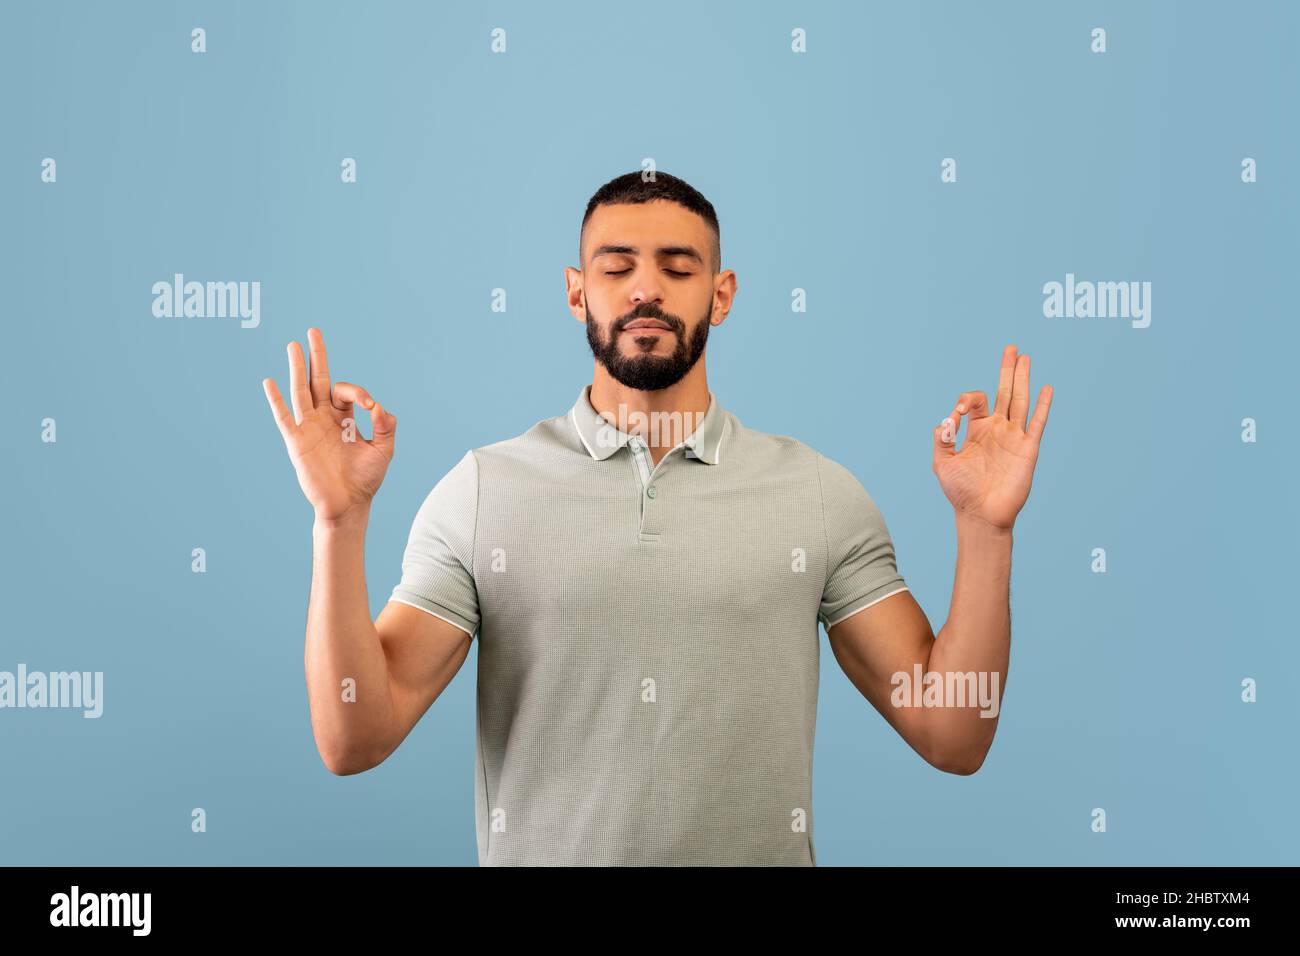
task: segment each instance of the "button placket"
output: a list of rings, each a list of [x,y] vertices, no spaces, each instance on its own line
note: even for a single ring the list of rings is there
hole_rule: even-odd
[[[644,528],[645,504],[645,497],[644,492],[648,483],[648,469],[640,450],[640,441],[635,437],[631,437],[627,443],[636,476],[642,493],[638,495],[638,512],[640,529]]]
[[[629,442],[638,471],[643,489],[649,483],[650,475],[650,466],[648,460],[648,451],[638,438],[631,438]]]
[[[651,516],[650,529],[647,528],[647,511],[653,507],[652,503],[658,498],[659,490],[652,477],[673,453],[671,451],[661,459],[659,465],[652,465],[649,456],[648,446],[637,437],[633,437],[627,442],[634,461],[643,492],[639,497],[640,533],[650,535],[658,535],[658,531],[653,530],[657,525],[652,511]]]

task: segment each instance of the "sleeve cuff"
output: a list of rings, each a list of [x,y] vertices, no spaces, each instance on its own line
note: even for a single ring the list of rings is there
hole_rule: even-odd
[[[825,628],[828,632],[834,626],[851,616],[893,595],[911,589],[900,581],[892,581],[875,588],[863,595],[847,603],[832,616],[819,614]]]
[[[465,631],[473,639],[478,629],[477,622],[472,621],[441,605],[399,587],[395,589],[390,597],[391,601],[414,607],[441,619]]]

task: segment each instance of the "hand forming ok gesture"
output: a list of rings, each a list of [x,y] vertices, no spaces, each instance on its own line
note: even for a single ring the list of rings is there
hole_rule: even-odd
[[[1032,419],[1026,423],[1030,398],[1028,355],[1018,355],[1015,345],[1008,345],[1003,352],[996,403],[991,415],[984,391],[970,391],[960,394],[952,415],[934,430],[933,469],[944,492],[960,516],[977,518],[998,529],[1010,529],[1027,498],[1052,397],[1051,385],[1041,388]],[[968,414],[966,439],[960,451],[954,447],[962,416]]]
[[[380,487],[394,452],[396,420],[360,386],[340,381],[331,388],[324,341],[318,328],[307,330],[311,357],[310,380],[301,345],[296,340],[288,345],[292,415],[287,408],[274,380],[263,379],[263,386],[303,491],[315,509],[317,518],[333,521],[363,511]],[[374,439],[366,440],[361,435],[354,416],[354,402],[370,411]]]

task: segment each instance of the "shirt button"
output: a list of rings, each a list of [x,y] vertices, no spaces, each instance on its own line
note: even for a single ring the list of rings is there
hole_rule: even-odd
[[[646,493],[649,498],[654,499],[657,493],[655,485],[650,485],[647,489]]]

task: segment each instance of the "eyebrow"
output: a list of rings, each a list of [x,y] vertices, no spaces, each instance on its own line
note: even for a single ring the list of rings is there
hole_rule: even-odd
[[[655,257],[662,258],[684,256],[694,260],[700,265],[704,266],[704,261],[701,255],[692,245],[659,247],[655,251]],[[604,254],[621,254],[634,256],[639,255],[640,250],[635,247],[622,245],[600,245],[593,253],[592,260]]]

